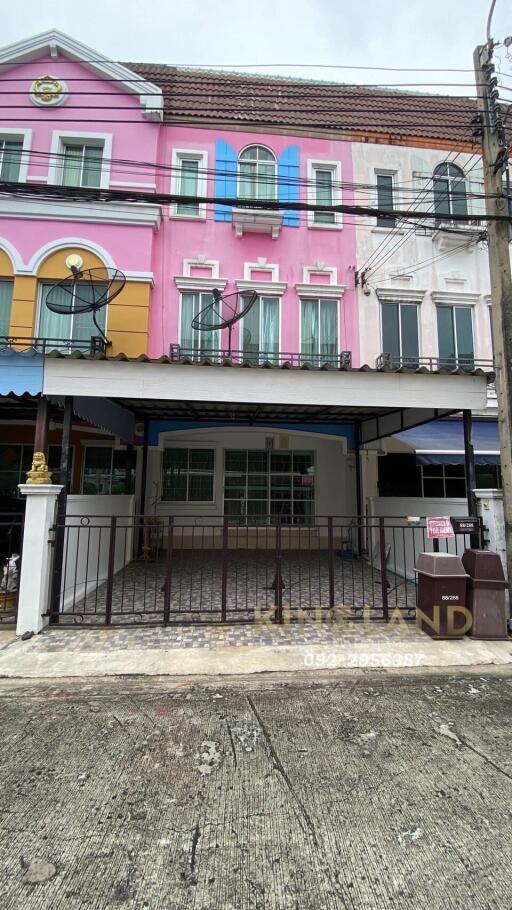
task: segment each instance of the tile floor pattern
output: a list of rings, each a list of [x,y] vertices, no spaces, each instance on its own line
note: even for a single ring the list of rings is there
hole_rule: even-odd
[[[266,624],[209,625],[161,626],[144,626],[117,628],[90,628],[83,632],[79,629],[52,627],[46,630],[31,643],[31,648],[46,652],[124,650],[153,649],[203,649],[223,647],[278,646],[299,646],[348,644],[361,642],[366,639],[377,647],[396,640],[412,645],[415,639],[425,641],[425,635],[419,631],[414,623],[387,625],[381,622],[373,622],[369,625],[359,622],[346,622],[342,624],[304,622],[282,626]]]
[[[222,621],[222,591],[225,584],[226,616],[227,621],[251,621],[270,618],[276,607],[276,559],[273,551],[230,551],[224,571],[222,555],[214,551],[181,550],[174,553],[171,569],[170,621],[177,623],[192,622],[201,623]],[[313,620],[329,612],[329,574],[332,570],[335,611],[338,617],[344,616],[361,618],[363,612],[374,619],[382,618],[382,586],[380,570],[364,560],[348,560],[335,556],[331,567],[327,552],[291,551],[283,553],[281,568],[283,614],[297,615],[301,610]],[[164,561],[154,562],[133,561],[114,577],[112,601],[112,624],[163,622],[164,592],[167,568]],[[108,584],[103,583],[69,606],[61,618],[62,624],[104,624]],[[410,618],[414,616],[416,598],[415,585],[389,572],[387,586],[389,611],[397,608]],[[74,591],[70,579],[66,579],[66,590]]]

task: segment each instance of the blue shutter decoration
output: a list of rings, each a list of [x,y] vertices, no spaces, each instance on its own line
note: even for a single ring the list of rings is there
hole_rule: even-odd
[[[216,140],[215,147],[216,152],[215,169],[215,177],[214,190],[216,198],[236,198],[237,194],[237,155],[234,149],[230,144],[223,140]],[[214,204],[214,220],[219,221],[232,221],[232,207],[224,204]]]
[[[293,145],[284,149],[278,160],[278,200],[282,203],[299,201],[299,145]],[[283,224],[292,227],[299,227],[300,223],[300,213],[296,210],[284,210]]]

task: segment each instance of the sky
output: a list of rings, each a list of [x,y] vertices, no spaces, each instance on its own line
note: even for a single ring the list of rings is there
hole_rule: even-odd
[[[324,69],[318,65],[460,68],[471,70],[474,45],[484,42],[490,0],[351,0],[255,0],[249,3],[236,0],[88,0],[83,6],[64,0],[25,0],[9,5],[9,14],[2,17],[1,43],[7,44],[55,27],[113,59],[204,66],[233,65],[235,69],[366,84],[443,83],[440,87],[426,86],[415,90],[472,94],[473,73],[406,73],[376,72],[366,69]],[[512,0],[496,0],[492,34],[496,41],[512,34]],[[503,48],[499,53],[512,84],[512,46],[508,59]],[[463,83],[451,88],[446,83]],[[300,64],[314,64],[305,69]],[[271,67],[279,63],[288,67]]]

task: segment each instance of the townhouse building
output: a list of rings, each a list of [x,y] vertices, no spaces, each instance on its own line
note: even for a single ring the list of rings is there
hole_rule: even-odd
[[[5,194],[0,203],[0,285],[3,338],[0,342],[0,479],[5,513],[22,504],[17,489],[35,451],[44,451],[61,486],[51,613],[54,619],[70,614],[111,622],[114,576],[129,566],[134,577],[131,615],[189,613],[199,563],[184,563],[183,551],[201,554],[199,612],[223,618],[241,611],[237,590],[244,588],[244,617],[262,596],[281,609],[282,552],[299,554],[283,585],[295,599],[333,604],[347,559],[357,560],[363,586],[366,571],[385,570],[386,536],[376,541],[367,521],[368,502],[379,490],[374,467],[387,439],[442,417],[486,408],[490,351],[469,347],[466,305],[476,294],[482,326],[487,290],[481,226],[469,224],[463,233],[449,230],[460,244],[448,279],[441,271],[381,276],[366,263],[385,238],[410,240],[408,231],[381,219],[374,225],[331,208],[376,200],[380,209],[395,209],[395,187],[405,205],[415,204],[403,187],[441,165],[434,181],[458,185],[456,168],[470,159],[472,102],[444,100],[448,118],[433,138],[424,126],[431,99],[323,83],[182,70],[162,65],[115,63],[63,34],[51,32],[3,49],[0,60],[17,108],[0,131],[1,181],[23,184],[24,192]],[[119,269],[127,280],[119,295],[94,314],[56,314],[46,303],[60,280],[75,294],[72,266],[82,274],[94,269],[99,286]],[[446,240],[438,224],[430,235],[417,232],[392,269],[415,266]],[[231,327],[200,322],[219,292],[224,299],[216,313],[225,320],[231,297],[247,313]],[[151,610],[145,610],[147,583],[136,579],[139,556],[153,565]],[[443,306],[440,338],[453,337],[442,350],[430,343],[432,315]],[[178,549],[183,562],[178,603],[170,589]],[[85,600],[109,577],[104,601],[89,609]],[[156,204],[151,194],[177,194],[178,200]],[[66,199],[51,194],[54,185],[67,186]],[[123,199],[106,199],[106,192],[125,189]],[[315,598],[310,594],[313,574],[321,578]],[[307,567],[309,588],[301,582],[301,564]],[[266,553],[262,579],[257,573],[262,550]],[[418,309],[416,337],[409,307]],[[431,144],[438,139],[442,162]],[[452,150],[464,147],[456,163]]]

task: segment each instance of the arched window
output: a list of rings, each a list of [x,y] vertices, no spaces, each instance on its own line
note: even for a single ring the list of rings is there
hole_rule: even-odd
[[[271,200],[276,199],[277,194],[276,165],[276,159],[272,152],[261,146],[250,146],[241,152],[239,156],[239,183],[238,194],[240,198],[250,199]]]
[[[434,203],[435,213],[438,218],[451,218],[453,214],[468,215],[465,177],[462,169],[453,164],[445,162],[435,167],[433,175]]]

